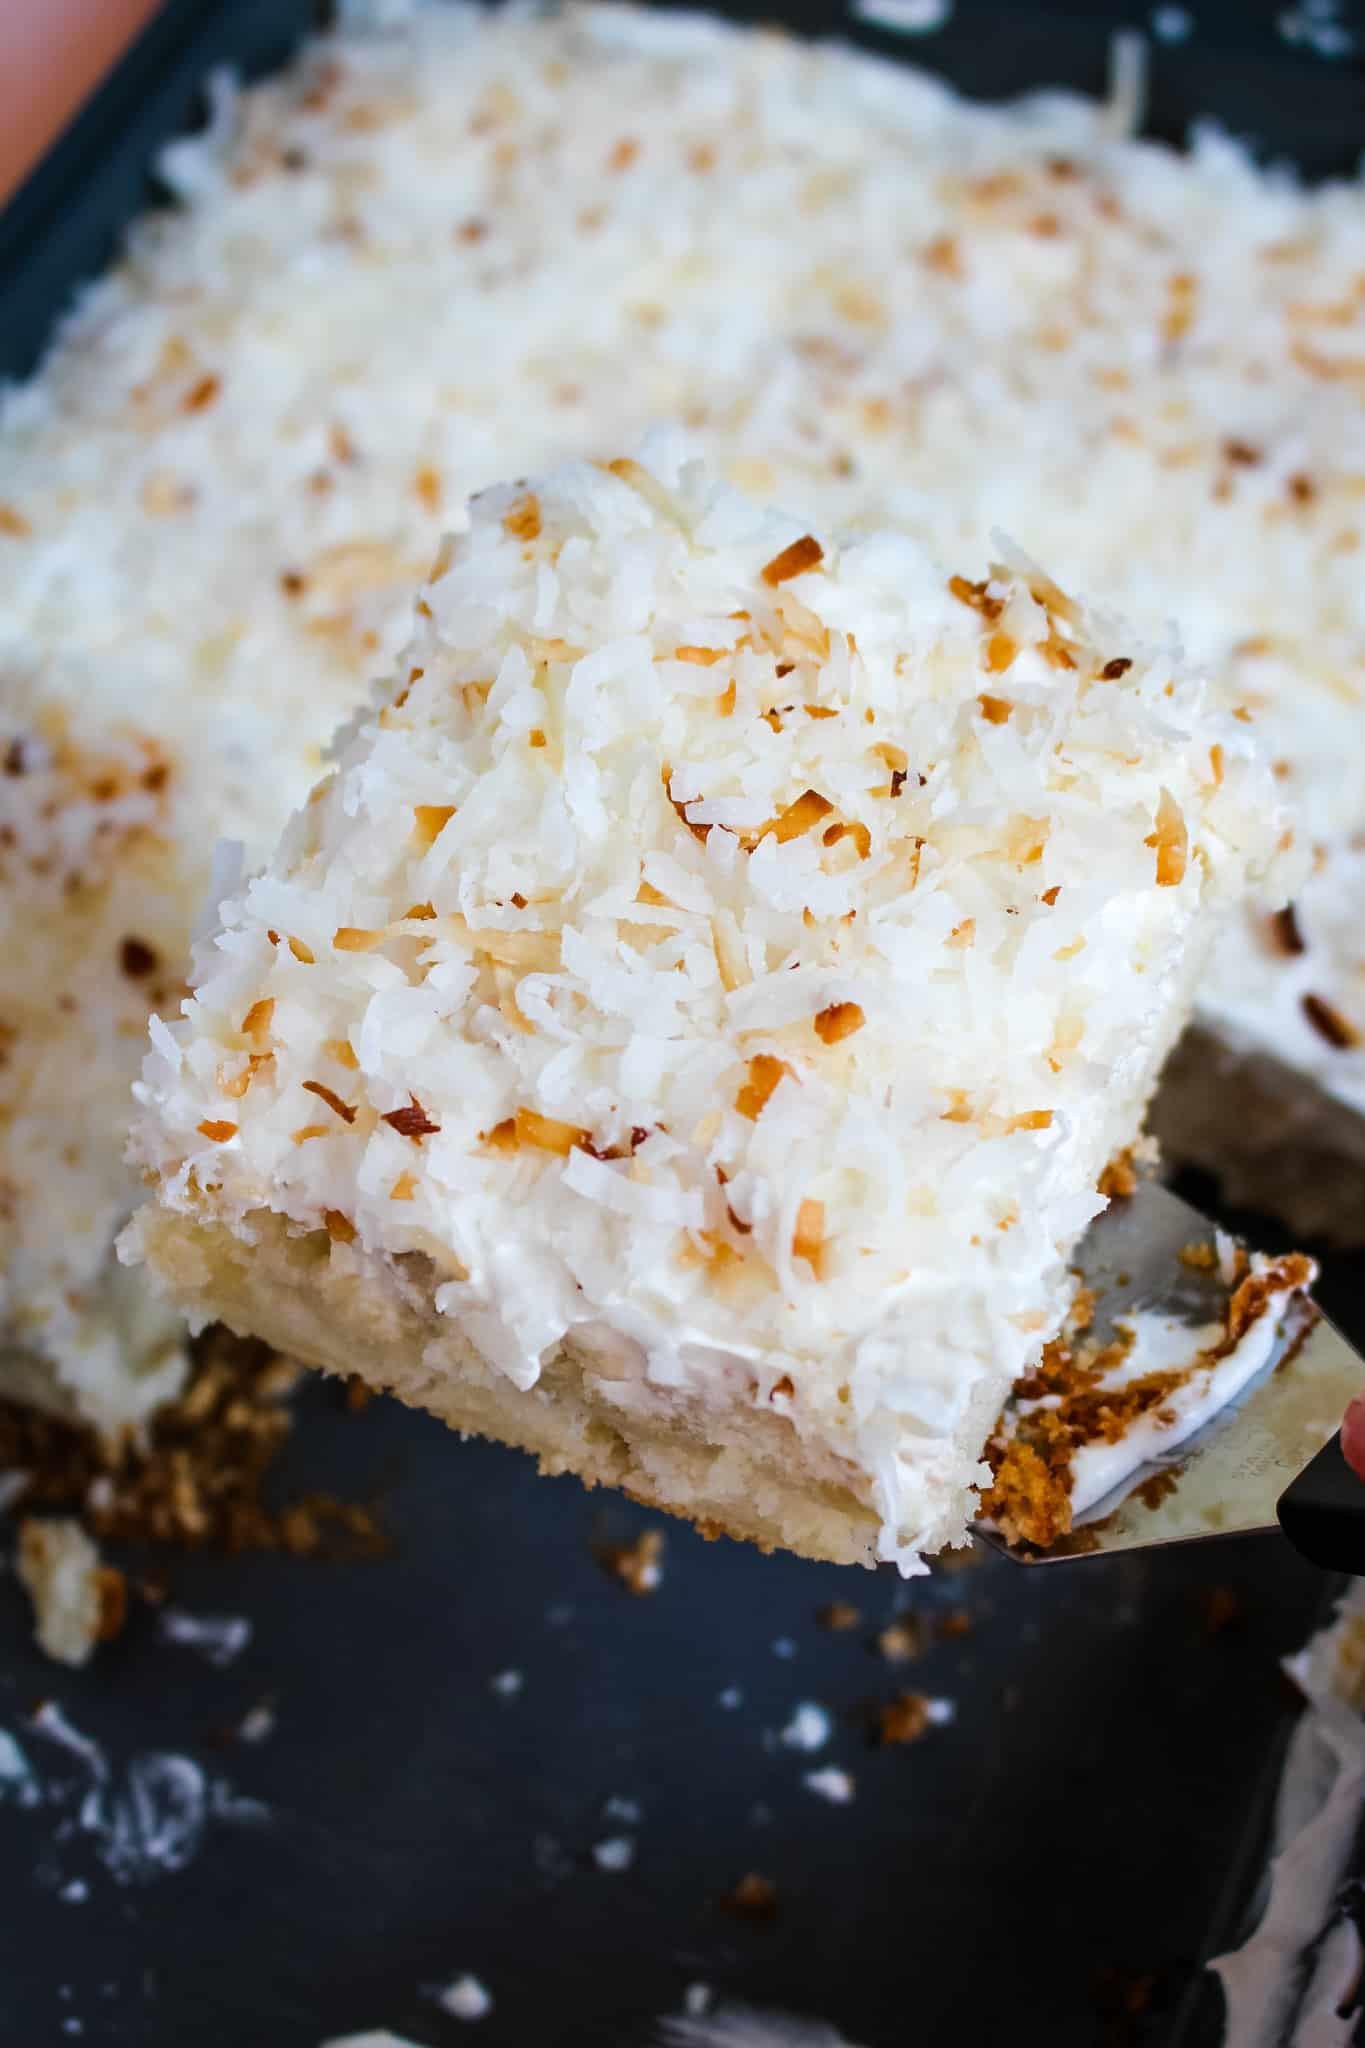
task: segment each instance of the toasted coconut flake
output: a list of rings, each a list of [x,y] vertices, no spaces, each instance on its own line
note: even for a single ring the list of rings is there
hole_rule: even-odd
[[[1124,657],[1117,657],[1106,661],[1100,672],[1103,679],[1108,680],[1117,680],[1122,678],[1133,666],[1131,659]]]
[[[812,535],[806,535],[788,545],[762,569],[762,580],[772,588],[816,568],[822,561],[824,554],[821,544]]]
[[[1158,886],[1169,887],[1179,885],[1185,877],[1188,854],[1188,830],[1183,813],[1168,789],[1163,787],[1159,798],[1154,831],[1146,840],[1146,844],[1156,849],[1156,878]]]
[[[826,1244],[824,1232],[825,1208],[823,1202],[810,1198],[804,1198],[799,1205],[792,1240],[792,1256],[808,1263],[817,1279],[824,1279]]]
[[[415,837],[422,850],[430,847],[456,812],[457,807],[453,805],[418,804],[414,806]]]
[[[187,413],[194,413],[205,409],[215,401],[222,389],[221,378],[213,374],[206,374],[196,381],[184,398],[182,408]]]
[[[415,1096],[411,1096],[407,1106],[383,1114],[381,1119],[399,1134],[420,1144],[425,1136],[439,1132],[440,1125],[428,1117],[427,1113]]]
[[[733,714],[735,708],[737,692],[736,682],[732,676],[724,691],[719,694],[716,699],[716,708],[719,716],[727,718]]]
[[[30,536],[33,530],[31,523],[14,505],[0,501],[0,534],[12,538],[24,538]]]
[[[291,1141],[296,1145],[301,1145],[314,1139],[331,1135],[335,1130],[335,1126],[314,1123],[299,1127],[291,1133]]]
[[[1007,723],[1011,717],[1014,706],[1009,700],[983,693],[978,698],[978,705],[983,717],[989,724],[1000,725]]]
[[[339,927],[334,934],[332,943],[335,950],[343,952],[363,952],[371,950],[383,941],[385,935],[382,931],[351,927]]]
[[[288,940],[288,948],[293,957],[301,963],[310,965],[315,964],[315,957],[311,949],[304,941],[292,936]]]
[[[1013,664],[1019,652],[1018,643],[1008,634],[998,631],[990,636],[985,649],[985,665],[990,672],[997,674],[1006,672]],[[1004,700],[989,700],[982,698],[983,711],[987,702],[995,702]]]
[[[238,1135],[238,1125],[234,1122],[217,1119],[202,1119],[196,1127],[203,1136],[216,1143],[226,1143]]]
[[[135,936],[128,936],[121,941],[119,952],[121,972],[130,979],[145,979],[156,971],[160,964],[159,956],[154,948]]]
[[[506,1154],[515,1152],[520,1144],[515,1117],[502,1120],[486,1132],[481,1134],[480,1142],[489,1150]]]
[[[357,1071],[360,1063],[348,1039],[333,1038],[323,1041],[323,1049],[327,1055],[349,1071]]]
[[[588,1134],[586,1130],[563,1121],[549,1117],[521,1105],[515,1111],[515,1130],[519,1143],[564,1157],[577,1146],[585,1144]]]
[[[757,1120],[783,1077],[792,1074],[793,1070],[787,1063],[774,1055],[763,1053],[753,1056],[748,1063],[748,1078],[738,1091],[734,1105],[741,1115],[751,1120]]]
[[[833,809],[831,802],[813,789],[808,789],[764,827],[760,837],[771,834],[779,844],[784,844],[806,833]]]
[[[323,1221],[328,1235],[333,1241],[348,1244],[354,1241],[357,1234],[355,1225],[343,1212],[333,1209],[326,1209],[324,1213]]]
[[[240,1027],[242,1035],[248,1037],[262,1037],[269,1031],[275,1010],[275,1000],[272,996],[256,999],[244,1015]]]
[[[711,666],[727,659],[727,650],[687,644],[674,648],[673,659],[687,664],[701,666]]]
[[[1005,1127],[1007,1133],[1012,1133],[1029,1130],[1040,1130],[1049,1128],[1053,1120],[1053,1111],[1046,1109],[1042,1109],[1015,1114],[1007,1119]]]
[[[394,1201],[411,1201],[415,1199],[417,1186],[416,1175],[406,1171],[397,1177],[390,1190],[389,1200]]]
[[[1302,955],[1307,949],[1299,926],[1294,905],[1290,903],[1274,913],[1270,920],[1271,931],[1275,944],[1282,953],[1290,957]]]
[[[859,859],[869,858],[871,848],[871,837],[869,828],[859,820],[851,823],[840,821],[828,827],[822,835],[823,846],[832,848],[846,838],[852,838]]]
[[[991,595],[986,581],[972,582],[958,574],[949,579],[948,588],[954,597],[989,620],[997,619],[1003,609],[1003,600]]]
[[[1139,1178],[1131,1148],[1126,1148],[1109,1161],[1099,1177],[1097,1192],[1109,1199],[1126,1199],[1135,1193],[1139,1184]]]
[[[1310,1025],[1334,1049],[1343,1050],[1352,1049],[1360,1044],[1361,1037],[1354,1024],[1324,999],[1309,991],[1301,999],[1301,1008]]]
[[[669,802],[678,818],[688,830],[700,843],[705,844],[712,827],[706,823],[695,823],[688,817],[685,804],[673,796],[671,789],[671,769],[665,764],[662,771],[662,780]]]
[[[860,1030],[865,1024],[865,1013],[857,1002],[844,1001],[832,1004],[820,1011],[814,1018],[814,1031],[824,1044],[832,1045]]]
[[[436,912],[432,904],[428,901],[410,905],[403,913],[404,920],[422,921],[433,920],[436,916]]]
[[[349,1125],[355,1122],[357,1112],[355,1108],[343,1100],[326,1084],[309,1078],[301,1083],[304,1090],[313,1094],[323,1101],[344,1122]]]

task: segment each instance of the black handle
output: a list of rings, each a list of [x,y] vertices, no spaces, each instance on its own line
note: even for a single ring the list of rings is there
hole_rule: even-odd
[[[1285,1491],[1277,1503],[1277,1514],[1282,1531],[1296,1550],[1312,1563],[1328,1570],[1365,1577],[1365,1481],[1346,1463],[1338,1434],[1321,1450]]]

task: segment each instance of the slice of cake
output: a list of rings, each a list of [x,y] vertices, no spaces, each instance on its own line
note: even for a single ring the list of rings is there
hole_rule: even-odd
[[[1105,1164],[1132,1141],[1222,915],[1279,868],[1289,837],[1244,725],[1209,710],[1201,681],[1089,616],[1030,565],[948,577],[916,544],[889,533],[839,547],[715,484],[665,436],[650,455],[484,492],[418,601],[415,641],[375,712],[341,736],[336,765],[196,959],[196,994],[173,1030],[155,1020],[135,1147],[156,1191],[125,1239],[185,1306],[337,1373],[357,1373],[444,1418],[723,1531],[833,1560],[918,1559],[962,1536],[1001,1399],[1059,1327],[1068,1302],[1067,1253],[1098,1209]]]

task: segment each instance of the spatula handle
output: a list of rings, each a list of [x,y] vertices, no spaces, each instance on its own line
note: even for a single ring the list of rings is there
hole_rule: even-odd
[[[1345,1462],[1339,1434],[1333,1437],[1292,1482],[1277,1502],[1277,1514],[1282,1531],[1296,1550],[1312,1563],[1328,1570],[1365,1577],[1365,1481]]]

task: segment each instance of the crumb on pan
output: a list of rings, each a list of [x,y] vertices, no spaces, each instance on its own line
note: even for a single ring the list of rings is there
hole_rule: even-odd
[[[28,1480],[16,1503],[21,1511],[61,1509],[77,1516],[91,1538],[223,1551],[278,1550],[294,1555],[383,1555],[386,1545],[375,1507],[312,1490],[277,1504],[270,1499],[270,1473],[294,1423],[286,1397],[298,1383],[298,1369],[259,1346],[214,1329],[197,1342],[193,1372],[181,1396],[157,1413],[140,1444],[130,1433],[112,1443],[93,1430],[15,1403],[0,1400],[0,1469],[25,1473]]]

